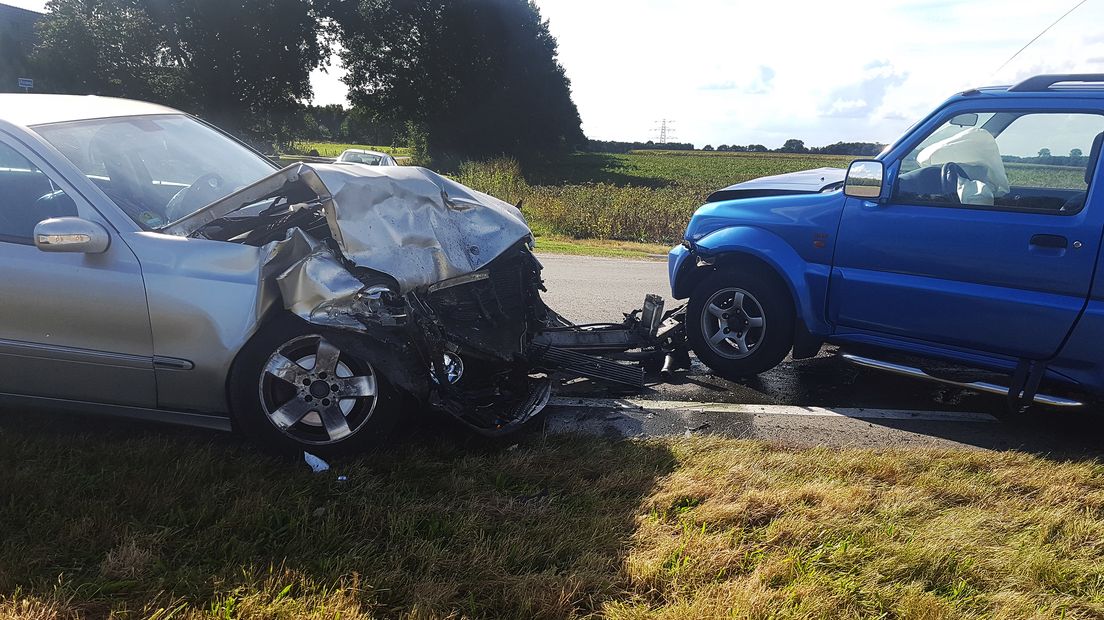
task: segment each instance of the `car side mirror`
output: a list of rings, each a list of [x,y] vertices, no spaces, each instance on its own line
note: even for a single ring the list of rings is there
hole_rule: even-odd
[[[43,252],[104,253],[110,245],[110,235],[104,227],[97,223],[77,217],[60,217],[43,220],[34,227],[33,238],[35,246]]]
[[[881,195],[884,178],[884,163],[877,160],[855,160],[849,167],[844,186],[844,192],[846,196],[851,197],[867,199],[877,198]]]

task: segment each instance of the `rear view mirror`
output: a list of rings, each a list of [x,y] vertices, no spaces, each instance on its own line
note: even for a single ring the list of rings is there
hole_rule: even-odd
[[[39,250],[47,252],[104,253],[110,245],[110,234],[100,224],[77,217],[61,217],[43,220],[35,226],[33,234],[34,244]]]
[[[845,182],[844,190],[845,196],[868,199],[880,197],[882,189],[884,173],[884,164],[877,160],[856,160],[850,165]]]
[[[972,127],[976,126],[979,118],[977,113],[966,113],[955,116],[950,120],[950,124],[961,127]]]

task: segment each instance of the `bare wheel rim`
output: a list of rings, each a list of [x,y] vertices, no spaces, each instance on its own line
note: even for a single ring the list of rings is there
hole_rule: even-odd
[[[752,294],[743,289],[732,287],[719,290],[712,294],[705,304],[701,319],[702,334],[707,344],[712,352],[726,359],[743,359],[755,353],[763,342],[767,327],[767,321],[762,306]]]
[[[333,444],[347,439],[363,428],[374,412],[378,399],[378,381],[371,365],[344,353],[322,336],[310,335],[296,338],[283,344],[268,358],[259,380],[260,401],[266,418],[282,433],[302,444],[321,445]]]

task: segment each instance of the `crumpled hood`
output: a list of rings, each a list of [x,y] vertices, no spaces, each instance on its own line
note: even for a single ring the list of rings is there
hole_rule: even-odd
[[[760,196],[771,196],[814,193],[819,193],[836,185],[842,184],[846,176],[846,169],[825,167],[817,169],[758,178],[746,182],[735,184],[713,193],[707,199],[706,203]]]
[[[386,273],[397,280],[402,293],[479,270],[505,251],[532,234],[519,209],[505,202],[452,181],[424,168],[349,166],[315,164],[311,166],[323,181],[332,198],[326,209],[327,223],[344,256],[359,266]]]
[[[199,234],[203,227],[245,207],[288,191],[293,185],[308,188],[321,202],[330,231],[344,257],[358,266],[381,272],[395,279],[402,293],[477,271],[532,234],[519,208],[450,180],[423,168],[299,163],[287,167],[162,228],[160,232],[182,236]]]

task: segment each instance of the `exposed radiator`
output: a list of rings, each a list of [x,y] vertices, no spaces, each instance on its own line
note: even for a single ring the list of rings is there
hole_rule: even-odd
[[[631,366],[605,359],[591,356],[573,351],[549,347],[543,353],[541,361],[552,367],[584,377],[627,385],[636,388],[641,388],[644,384],[644,370],[638,366]]]

